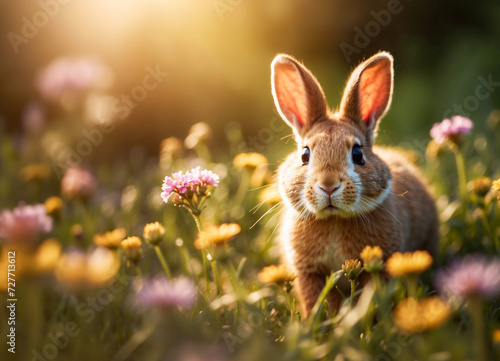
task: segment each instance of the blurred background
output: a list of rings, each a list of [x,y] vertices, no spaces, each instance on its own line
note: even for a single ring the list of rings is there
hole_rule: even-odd
[[[380,50],[390,51],[395,56],[395,90],[392,107],[382,124],[379,142],[394,144],[429,139],[428,131],[433,123],[453,114],[468,115],[481,129],[493,109],[500,106],[500,53],[500,2],[485,0],[473,5],[466,1],[348,0],[311,2],[290,0],[209,0],[201,1],[167,0],[41,0],[37,1],[5,2],[0,3],[0,100],[0,128],[17,140],[23,133],[39,138],[39,142],[48,153],[69,154],[85,139],[94,140],[92,152],[85,152],[85,161],[111,161],[135,148],[152,155],[157,154],[162,139],[172,136],[185,138],[193,124],[206,121],[214,132],[210,145],[216,152],[230,131],[241,127],[244,145],[241,150],[261,150],[251,145],[253,138],[266,144],[266,128],[273,131],[272,143],[285,144],[279,138],[289,133],[289,129],[272,130],[272,122],[276,115],[270,89],[270,63],[278,52],[288,53],[303,61],[321,82],[331,107],[338,105],[347,76],[358,62]]]

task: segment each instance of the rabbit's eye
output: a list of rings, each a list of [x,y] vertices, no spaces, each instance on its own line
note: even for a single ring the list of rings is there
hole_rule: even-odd
[[[362,165],[365,163],[363,155],[363,152],[360,145],[359,144],[355,144],[352,150],[352,159],[355,164]]]
[[[310,151],[309,147],[305,146],[302,151],[301,157],[302,165],[307,165],[309,162],[310,155]]]

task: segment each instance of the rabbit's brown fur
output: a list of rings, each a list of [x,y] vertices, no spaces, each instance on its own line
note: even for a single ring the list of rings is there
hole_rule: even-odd
[[[272,63],[273,94],[279,112],[294,131],[299,150],[290,155],[278,170],[280,192],[285,204],[280,234],[286,264],[297,273],[296,287],[305,317],[307,317],[325,283],[326,276],[340,268],[344,260],[359,258],[360,251],[367,245],[377,245],[381,247],[386,258],[396,251],[411,251],[425,248],[435,257],[438,243],[438,217],[434,201],[417,169],[395,150],[373,146],[378,123],[390,105],[393,79],[392,58],[390,54],[382,52],[364,62],[355,69],[346,87],[339,112],[329,112],[322,89],[312,74],[302,65],[290,56],[278,55]],[[328,297],[331,311],[338,309],[342,300],[340,293],[334,289]],[[302,154],[307,145],[310,156],[304,165]],[[354,154],[356,147],[362,150],[362,163]],[[368,280],[364,274],[362,284]]]

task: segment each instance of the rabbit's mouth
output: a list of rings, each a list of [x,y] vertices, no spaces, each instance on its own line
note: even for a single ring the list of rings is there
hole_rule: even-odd
[[[331,204],[329,205],[324,208],[323,207],[323,212],[327,214],[332,214],[338,210],[339,209],[335,206]]]

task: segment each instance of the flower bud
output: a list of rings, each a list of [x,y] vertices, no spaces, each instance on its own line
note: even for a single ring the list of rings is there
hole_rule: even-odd
[[[383,268],[384,264],[382,259],[383,253],[382,249],[378,246],[370,247],[372,246],[366,246],[360,254],[360,256],[364,263],[364,269],[370,273],[374,273],[378,272]]]
[[[165,235],[165,230],[163,226],[158,222],[153,222],[155,223],[149,223],[145,225],[143,235],[145,241],[155,246],[159,244],[163,239],[164,233]]]
[[[142,243],[140,239],[141,238],[136,237],[132,236],[134,237],[129,237],[122,241],[121,245],[124,250],[127,260],[134,264],[137,264],[142,257],[142,249],[141,247]]]
[[[342,269],[344,272],[345,276],[351,280],[355,280],[360,274],[362,271],[362,265],[360,261],[356,259],[354,259],[349,260],[345,260],[344,264],[342,265]]]

